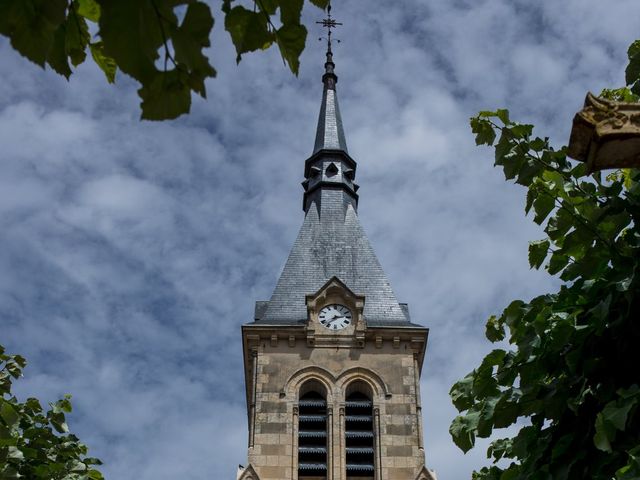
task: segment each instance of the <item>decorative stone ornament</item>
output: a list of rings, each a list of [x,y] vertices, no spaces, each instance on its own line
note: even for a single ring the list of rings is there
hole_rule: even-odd
[[[605,169],[620,168],[640,168],[640,103],[632,103],[612,101],[597,97],[587,92],[584,108],[575,115],[568,148],[568,155],[573,158],[587,163],[587,167],[589,172]]]

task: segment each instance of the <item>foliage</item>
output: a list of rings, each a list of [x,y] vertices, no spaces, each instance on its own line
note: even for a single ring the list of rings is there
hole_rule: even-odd
[[[29,398],[24,402],[19,402],[11,393],[12,381],[22,376],[22,370],[26,365],[25,359],[18,355],[5,355],[4,347],[0,346],[0,479],[5,480],[23,478],[31,480],[100,480],[104,477],[93,466],[102,464],[98,459],[87,457],[87,447],[81,443],[77,437],[69,432],[66,422],[65,414],[71,412],[72,408],[69,394],[51,405],[46,413],[37,399]]]
[[[529,302],[515,300],[498,316],[492,316],[486,324],[486,336],[491,342],[510,343],[511,349],[496,348],[484,358],[481,365],[453,386],[450,393],[455,406],[462,413],[451,423],[450,432],[456,444],[465,452],[473,447],[476,437],[488,438],[495,429],[515,426],[520,429],[515,436],[492,441],[486,455],[495,463],[472,474],[476,480],[551,479],[609,479],[627,480],[640,478],[640,348],[640,169],[618,170],[603,178],[600,172],[587,177],[585,165],[567,160],[565,148],[554,149],[547,138],[535,137],[532,126],[513,122],[506,109],[481,113],[470,120],[477,144],[495,146],[495,164],[502,167],[506,178],[527,188],[525,213],[532,212],[534,222],[543,226],[547,237],[529,244],[529,262],[532,268],[544,267],[551,275],[558,275],[563,282],[557,293],[538,296]],[[632,88],[605,91],[614,99],[634,99],[638,92],[638,83],[629,82]],[[638,54],[640,44],[636,42],[629,53],[632,63]]]
[[[192,92],[206,98],[205,80],[217,75],[203,51],[210,46],[210,35],[215,21],[209,7],[203,0],[0,0],[0,33],[10,38],[11,44],[19,53],[43,68],[47,65],[68,79],[72,73],[71,63],[75,68],[87,59],[89,50],[92,59],[103,71],[109,83],[114,83],[117,69],[137,80],[141,86],[138,92],[141,99],[142,118],[150,120],[172,119],[189,112]],[[233,0],[222,0],[225,27],[236,47],[238,63],[244,53],[268,48],[275,43],[292,72],[297,75],[300,55],[305,45],[307,30],[300,20],[304,0],[255,0],[249,9],[241,5],[232,6]],[[308,0],[314,5],[325,9],[329,0]],[[280,28],[274,25],[275,15],[279,11]]]
[[[626,83],[630,86],[631,91],[636,95],[640,95],[640,40],[637,40],[632,43],[628,50],[629,63],[626,69],[625,74]]]

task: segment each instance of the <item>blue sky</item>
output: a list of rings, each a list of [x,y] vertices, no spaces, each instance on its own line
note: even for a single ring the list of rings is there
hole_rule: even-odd
[[[24,379],[17,383],[18,394],[52,401],[68,391],[75,397],[70,425],[103,461],[107,478],[141,480],[233,478],[238,463],[246,463],[246,427],[240,325],[252,320],[254,300],[268,300],[303,218],[301,209],[303,162],[311,153],[320,102],[323,46],[315,39],[323,33],[312,28],[297,79],[285,69],[276,51],[245,56],[239,66],[221,20],[214,29],[211,58],[220,75],[207,83],[209,101],[196,100],[189,116],[173,122],[140,123],[135,83],[120,74],[113,88],[92,65],[81,66],[69,82],[26,61],[0,40],[0,343],[30,360]],[[443,479],[463,479],[484,463],[485,443],[465,456],[452,444],[447,429],[455,413],[447,393],[452,383],[472,369],[492,346],[483,337],[485,319],[517,298],[527,299],[558,287],[555,279],[527,267],[527,242],[543,236],[523,213],[523,189],[503,182],[502,173],[492,167],[492,150],[475,147],[467,119],[481,109],[509,108],[514,119],[536,124],[540,136],[550,136],[557,146],[567,142],[573,114],[580,109],[586,92],[623,85],[627,45],[638,36],[639,2],[627,0],[607,4],[594,0],[384,1],[376,2],[334,1],[334,16],[345,24],[335,35],[343,41],[335,49],[338,92],[350,153],[359,162],[360,218],[400,301],[409,302],[413,320],[432,329],[421,382],[427,463]],[[307,6],[303,15],[310,23],[322,17],[322,11]]]

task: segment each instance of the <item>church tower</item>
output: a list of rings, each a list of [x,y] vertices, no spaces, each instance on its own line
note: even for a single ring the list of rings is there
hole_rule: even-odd
[[[313,152],[304,164],[303,199],[304,221],[270,300],[256,302],[254,322],[242,326],[249,431],[248,446],[248,465],[239,469],[238,480],[431,480],[436,478],[425,466],[419,379],[427,346],[428,329],[411,322],[407,305],[399,303],[358,219],[358,186],[355,181],[357,163],[348,153],[336,92],[337,79],[331,48],[331,28],[337,24],[331,17],[330,8],[328,18],[322,22],[329,30],[321,106]]]

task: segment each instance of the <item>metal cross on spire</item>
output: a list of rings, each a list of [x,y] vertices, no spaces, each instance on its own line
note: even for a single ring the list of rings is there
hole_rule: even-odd
[[[327,42],[328,52],[331,53],[331,42],[332,28],[343,25],[342,23],[338,22],[332,18],[331,13],[331,6],[330,1],[327,8],[327,18],[323,19],[320,21],[316,21],[316,24],[320,24],[327,29],[328,34],[327,35]]]
[[[334,72],[335,65],[333,62],[333,55],[331,47],[332,46],[331,41],[332,29],[343,24],[332,18],[331,13],[331,5],[329,1],[327,8],[327,18],[321,20],[315,23],[320,24],[327,29],[327,47],[325,69],[325,73],[322,78],[325,88],[335,90],[335,85],[337,81],[337,77]]]

